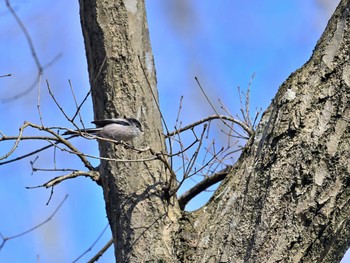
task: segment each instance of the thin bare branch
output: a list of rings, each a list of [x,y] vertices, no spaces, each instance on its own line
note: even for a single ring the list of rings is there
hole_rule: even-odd
[[[20,140],[21,140],[23,132],[26,127],[31,127],[36,129],[45,131],[49,133],[55,137],[57,141],[63,144],[78,156],[88,170],[94,170],[93,166],[90,163],[84,156],[84,155],[80,153],[77,148],[76,148],[68,141],[50,129],[27,122],[26,122],[20,127],[20,131],[18,137],[17,137],[13,146],[11,150],[6,154],[4,156],[0,157],[0,161],[6,158],[12,154],[18,146]],[[52,138],[47,141],[51,142]],[[56,147],[58,147],[56,143]],[[1,142],[1,137],[0,140]]]
[[[24,34],[27,41],[33,57],[37,67],[39,71],[39,75],[43,73],[42,72],[43,70],[38,58],[37,54],[36,54],[33,42],[26,28],[19,17],[17,15],[15,11],[12,7],[9,1],[10,0],[5,0],[6,4],[7,7],[21,29]]]
[[[12,76],[11,72],[10,74],[0,75],[0,78],[7,77],[8,77]]]
[[[41,75],[39,75],[38,86],[37,104],[37,108],[38,112],[41,125],[44,126],[43,121],[42,113],[40,108],[41,92]]]
[[[184,153],[194,146],[198,141],[197,139],[190,144],[190,145],[185,148],[182,147],[182,149],[176,153],[167,154],[163,154],[169,157],[179,156],[180,155]]]
[[[3,240],[3,241],[0,246],[0,250],[4,247],[5,243],[9,240],[17,238],[27,234],[40,227],[50,221],[55,215],[62,206],[64,202],[65,202],[68,197],[68,195],[66,195],[63,200],[49,217],[45,220],[39,224],[25,231],[15,235],[8,237],[6,237],[1,234],[0,235]]]
[[[87,100],[90,94],[91,94],[91,90],[88,91],[88,92],[79,106],[78,106],[76,111],[74,115],[71,120],[74,122],[75,119],[78,114],[80,114],[81,107],[82,107]]]
[[[199,87],[206,99],[209,104],[215,113],[215,114],[219,116],[219,114],[214,106],[211,102],[211,101],[204,90],[197,77],[195,77],[195,79]]]
[[[188,178],[188,177],[194,166],[198,157],[199,152],[202,146],[203,142],[204,135],[208,125],[204,124],[202,132],[200,138],[198,139],[198,143],[199,142],[196,150],[192,156],[189,162],[189,164],[186,169],[186,171],[184,177],[184,178]]]
[[[76,128],[77,129],[79,129],[77,125],[71,120],[65,112],[64,110],[58,102],[53,93],[50,87],[50,85],[48,81],[49,80],[46,80],[46,84],[47,84],[48,91],[51,97],[55,103],[56,105],[67,120],[73,124]]]
[[[29,153],[18,157],[13,159],[2,162],[0,162],[0,165],[2,165],[17,161],[28,157],[45,150],[51,147],[52,147],[56,146],[54,144],[50,144],[50,145],[45,146]],[[49,140],[56,141],[57,143],[61,143],[56,139],[58,138],[43,136],[23,136],[19,139],[22,140],[42,140],[49,141]],[[1,138],[0,136],[0,141],[11,140],[17,140],[18,138],[18,136],[5,136],[3,134]],[[68,140],[76,136],[74,135],[67,138],[65,139]]]
[[[20,128],[19,130],[19,134],[15,141],[15,142],[11,150],[4,155],[2,156],[0,156],[0,160],[6,159],[9,156],[13,153],[18,146],[20,139],[22,136],[24,129],[29,125],[28,123],[24,123]],[[1,139],[0,137],[0,142],[3,137],[4,139],[3,135]]]
[[[104,246],[94,257],[90,259],[87,263],[92,263],[97,262],[100,257],[104,254],[113,243],[113,238],[111,238]]]
[[[100,177],[100,175],[98,171],[93,170],[91,171],[76,171],[62,176],[58,176],[43,184],[38,186],[26,187],[26,189],[34,189],[43,187],[48,188],[52,187],[60,183],[65,180],[70,179],[77,178],[75,177],[83,176],[91,178],[94,181],[99,181]]]
[[[22,97],[23,97],[33,90],[36,86],[38,82],[39,78],[40,75],[37,75],[37,76],[31,85],[26,89],[18,93],[13,96],[9,97],[1,98],[1,103],[9,103]]]
[[[74,155],[78,156],[81,159],[87,160],[84,158],[86,157],[94,159],[111,161],[120,162],[143,162],[156,160],[159,158],[156,156],[151,156],[147,158],[139,159],[121,159],[104,157],[86,154],[83,153],[75,149],[74,146],[72,146],[74,149],[70,149],[70,147],[68,147],[69,149],[64,148],[57,145],[58,144],[54,144],[52,145],[58,148],[62,151],[67,152]],[[151,150],[149,149],[147,148],[147,150]]]
[[[167,134],[166,137],[169,137],[175,135],[175,134],[183,132],[201,124],[208,121],[215,119],[225,120],[233,122],[237,124],[242,127],[243,130],[250,136],[252,136],[254,132],[253,130],[244,123],[232,117],[224,115],[212,115],[200,120],[199,120],[195,122],[184,127],[174,131]]]
[[[15,19],[21,30],[22,31],[29,46],[32,56],[34,59],[38,72],[37,76],[35,80],[32,85],[31,84],[28,88],[12,97],[1,99],[2,104],[3,103],[8,103],[13,101],[24,96],[34,89],[44,71],[44,69],[49,67],[53,65],[61,56],[61,54],[60,54],[56,56],[48,63],[44,66],[42,66],[40,62],[37,54],[35,50],[33,42],[28,31],[21,20],[12,7],[9,0],[5,0],[6,5],[8,9],[11,14]]]
[[[147,76],[146,71],[142,63],[140,56],[138,56],[139,63],[144,75],[149,88],[152,95],[154,101],[157,107],[159,113],[163,122],[165,128],[168,134],[169,131],[164,117],[162,113],[157,99],[154,93],[151,85],[149,81]]]
[[[71,91],[75,104],[76,108],[78,109],[79,106],[78,105],[74,90],[72,85],[71,80],[68,80]],[[80,122],[81,123],[83,128],[85,129],[85,127],[80,111],[78,111],[78,114]],[[70,121],[73,123],[73,120]]]
[[[101,232],[97,238],[87,250],[83,252],[80,256],[73,261],[73,263],[77,262],[85,255],[90,251],[92,250],[92,249],[100,239],[109,226],[108,222],[107,224]]]
[[[213,160],[217,158],[217,156],[224,150],[223,146],[218,152],[219,153],[217,153],[213,156],[212,157],[208,162],[207,160],[207,163],[203,165],[197,170],[193,172],[194,173],[188,175],[187,177],[191,177],[196,174],[197,174],[208,167],[208,166]]]
[[[231,137],[235,137],[236,136],[232,135],[233,133],[237,135],[239,139],[240,138],[244,138],[244,136],[242,136],[237,130],[233,128],[233,124],[235,123],[232,123],[229,127],[229,132],[225,134],[230,135],[226,137],[228,137],[228,141],[230,141]],[[219,98],[218,100],[221,106],[221,109],[224,110],[227,114],[233,118],[234,118],[233,116],[224,104]],[[253,131],[253,128],[248,125],[247,126]],[[243,120],[242,123],[245,123]]]

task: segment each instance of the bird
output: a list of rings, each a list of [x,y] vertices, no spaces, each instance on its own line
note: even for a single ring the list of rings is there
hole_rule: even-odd
[[[76,130],[72,131],[67,131],[62,135],[69,135],[82,133],[86,133],[96,135],[105,138],[112,139],[118,141],[129,141],[139,136],[143,131],[141,124],[137,119],[133,118],[113,118],[109,119],[96,120],[91,122],[97,126],[96,128],[92,128]]]

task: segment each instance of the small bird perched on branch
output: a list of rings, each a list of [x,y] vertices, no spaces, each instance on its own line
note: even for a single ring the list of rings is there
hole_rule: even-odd
[[[137,119],[131,118],[114,118],[112,119],[106,119],[93,121],[91,122],[97,126],[97,128],[91,128],[71,131],[67,131],[62,135],[69,135],[73,134],[86,133],[96,135],[101,137],[106,138],[112,139],[118,141],[129,141],[138,136],[143,132],[141,124]]]

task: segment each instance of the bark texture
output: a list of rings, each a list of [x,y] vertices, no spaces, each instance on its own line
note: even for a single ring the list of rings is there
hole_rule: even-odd
[[[271,104],[264,114],[257,130],[236,165],[207,204],[196,212],[180,214],[176,200],[169,199],[164,189],[168,186],[169,174],[161,162],[120,162],[102,161],[100,167],[107,212],[114,239],[117,262],[335,262],[339,261],[349,246],[350,190],[350,110],[349,106],[350,90],[350,65],[349,61],[350,35],[350,0],[343,0],[330,21],[310,60],[283,83]],[[150,45],[143,1],[80,0],[82,25],[88,61],[92,95],[96,119],[122,115],[138,117],[145,127],[144,139],[133,142],[138,146],[150,146],[159,152],[165,150],[159,113],[138,59],[140,57],[153,91],[157,99],[154,64]],[[124,159],[140,159],[144,156],[107,144],[100,143],[100,156]]]
[[[184,255],[184,261],[203,262],[339,262],[349,245],[350,237],[350,186],[350,104],[350,64],[349,60],[350,40],[350,4],[348,0],[341,2],[317,45],[311,58],[303,67],[294,73],[283,83],[268,109],[264,114],[254,137],[241,157],[234,173],[229,175],[207,205],[188,217],[188,222],[183,234],[187,241],[187,251]]]
[[[89,70],[91,89],[95,115],[95,119],[108,118],[119,116],[137,117],[141,122],[145,131],[143,138],[134,141],[135,146],[139,148],[150,146],[156,151],[165,151],[160,115],[155,99],[158,100],[153,57],[151,49],[144,5],[143,1],[80,0],[80,12]],[[101,160],[100,171],[106,206],[107,213],[114,239],[116,258],[117,262],[152,262],[156,260],[160,262],[172,262],[174,258],[174,233],[177,229],[177,219],[179,215],[179,209],[175,202],[166,196],[166,189],[170,177],[163,164],[159,161],[137,162],[118,162]],[[100,143],[100,156],[105,157],[137,160],[144,158],[144,154],[136,154],[119,146],[104,143]],[[151,85],[151,90],[147,82],[147,78]]]

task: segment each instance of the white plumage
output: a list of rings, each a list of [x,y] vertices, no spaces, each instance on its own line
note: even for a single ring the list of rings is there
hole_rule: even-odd
[[[112,119],[107,119],[92,121],[98,127],[94,128],[84,129],[72,131],[68,131],[63,134],[64,135],[76,134],[83,133],[93,134],[102,137],[112,139],[118,141],[128,141],[140,135],[142,131],[141,123],[137,119],[131,118],[116,118]]]

